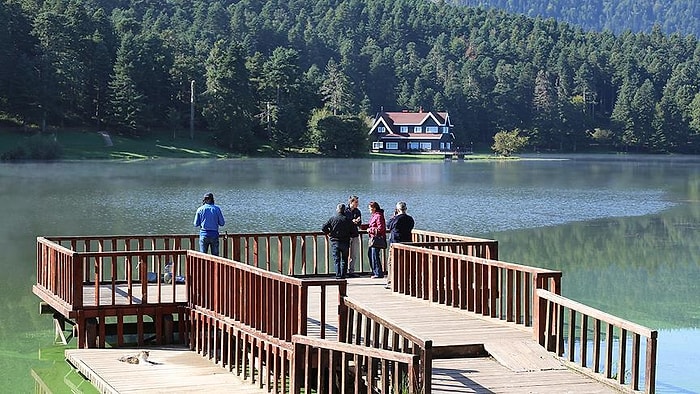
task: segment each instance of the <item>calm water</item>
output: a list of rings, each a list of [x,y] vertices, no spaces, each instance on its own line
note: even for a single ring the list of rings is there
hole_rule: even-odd
[[[39,349],[52,349],[53,335],[51,317],[38,315],[38,299],[30,292],[35,279],[35,238],[40,235],[194,233],[191,220],[204,192],[213,191],[226,216],[228,232],[316,230],[350,194],[358,194],[366,216],[366,203],[374,199],[390,211],[397,200],[405,200],[420,229],[488,237],[499,240],[501,260],[563,270],[563,295],[636,322],[659,330],[658,393],[700,393],[700,251],[700,158],[671,158],[612,156],[576,156],[563,160],[547,156],[511,162],[420,162],[353,160],[260,159],[207,161],[164,160],[129,162],[76,162],[41,164],[0,164],[0,271],[0,391],[31,392],[35,387],[30,371],[57,368],[41,358]]]

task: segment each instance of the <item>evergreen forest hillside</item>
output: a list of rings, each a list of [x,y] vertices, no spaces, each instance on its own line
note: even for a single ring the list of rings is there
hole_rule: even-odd
[[[558,21],[570,23],[588,30],[604,31],[608,30],[618,34],[628,30],[635,32],[651,32],[655,27],[668,34],[676,33],[682,35],[692,34],[696,37],[700,36],[700,4],[695,0],[451,0],[450,3],[473,7],[480,7],[500,9],[510,13],[523,14],[530,17],[553,18]]]
[[[331,156],[356,156],[366,152],[367,121],[379,111],[424,110],[448,111],[455,128],[456,145],[489,149],[497,132],[518,130],[528,138],[528,150],[567,152],[601,149],[634,152],[700,152],[700,46],[695,36],[666,35],[657,28],[648,33],[592,32],[553,20],[506,14],[502,11],[421,0],[50,0],[1,0],[0,17],[0,127],[20,127],[49,131],[56,128],[84,128],[137,137],[159,130],[188,130],[192,121],[196,130],[209,130],[215,143],[228,151],[248,153],[267,143],[275,149],[310,148]]]

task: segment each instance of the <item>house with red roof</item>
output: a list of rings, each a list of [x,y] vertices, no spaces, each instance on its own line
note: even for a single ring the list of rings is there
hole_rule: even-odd
[[[382,112],[378,113],[369,132],[373,152],[396,153],[443,152],[450,152],[455,149],[454,142],[453,126],[447,112],[421,111],[417,112]]]

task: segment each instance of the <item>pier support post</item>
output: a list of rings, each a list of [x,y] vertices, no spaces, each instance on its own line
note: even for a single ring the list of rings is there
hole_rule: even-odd
[[[85,330],[86,335],[85,342],[85,348],[97,348],[97,334],[98,322],[96,318],[88,318],[85,322],[86,325]]]
[[[174,343],[174,319],[172,314],[164,314],[163,317],[163,334],[164,336],[163,340],[164,344],[169,345]]]

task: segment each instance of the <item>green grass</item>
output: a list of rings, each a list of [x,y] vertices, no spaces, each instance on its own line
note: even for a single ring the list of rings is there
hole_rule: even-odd
[[[141,137],[130,137],[114,134],[110,135],[113,146],[107,146],[104,138],[98,132],[78,130],[62,130],[45,136],[48,138],[55,138],[63,150],[62,159],[71,160],[94,159],[128,159],[135,160],[161,157],[170,158],[225,158],[233,156],[223,150],[218,148],[212,143],[210,133],[196,133],[194,139],[190,139],[189,135],[180,135],[173,139],[172,132],[153,132]],[[0,130],[0,153],[7,151],[23,144],[37,132],[31,131],[25,132],[14,130]]]
[[[103,136],[94,131],[66,129],[45,134],[44,138],[55,138],[62,150],[61,160],[115,159],[122,160],[138,160],[156,158],[229,158],[238,156],[219,148],[213,143],[211,134],[206,132],[195,132],[194,139],[190,139],[188,131],[181,131],[173,138],[172,131],[149,132],[146,136],[131,137],[110,133],[113,146],[107,146]],[[37,130],[23,131],[18,127],[8,128],[0,127],[0,155],[20,146],[27,145],[30,138],[37,135]],[[445,160],[444,154],[405,154],[369,153],[361,158],[389,160],[416,160],[425,161]],[[264,157],[319,157],[318,153],[309,149],[287,149],[281,152],[275,150],[270,146],[261,146],[255,154]],[[464,161],[497,160],[506,159],[489,154],[471,154],[464,157]]]
[[[97,389],[68,363],[65,359],[64,353],[66,348],[75,348],[75,346],[69,346],[55,345],[40,350],[40,359],[45,362],[46,367],[41,367],[33,368],[31,372],[32,376],[36,382],[35,387],[40,386],[48,389],[52,392],[58,393],[62,392],[83,393],[100,393]]]

